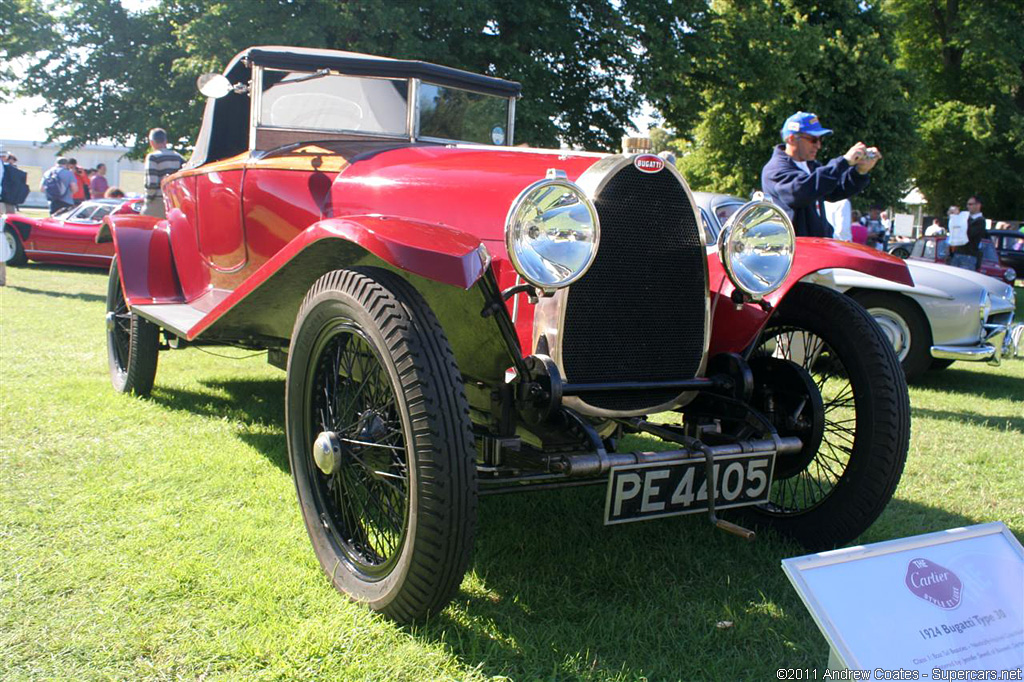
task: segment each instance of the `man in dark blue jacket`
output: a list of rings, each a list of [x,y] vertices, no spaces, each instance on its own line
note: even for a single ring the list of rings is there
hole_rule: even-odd
[[[776,146],[771,158],[762,171],[762,189],[774,202],[784,208],[791,217],[797,236],[833,237],[833,228],[825,218],[824,201],[838,201],[849,198],[866,188],[871,181],[867,175],[881,157],[877,149],[859,142],[843,155],[823,164],[815,160],[823,137],[833,131],[822,127],[816,115],[808,112],[798,112],[787,119],[781,131],[784,143]]]

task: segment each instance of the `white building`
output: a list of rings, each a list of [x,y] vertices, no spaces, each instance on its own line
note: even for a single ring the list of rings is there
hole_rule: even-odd
[[[144,191],[144,174],[142,161],[129,160],[124,156],[130,149],[122,146],[91,144],[58,154],[59,144],[55,142],[46,143],[11,139],[0,139],[0,149],[13,154],[17,159],[17,166],[28,174],[27,180],[31,191],[25,205],[29,207],[44,207],[48,204],[44,195],[39,189],[43,173],[53,165],[59,156],[76,159],[80,167],[85,169],[94,168],[100,163],[105,163],[107,170],[106,176],[110,187],[119,187],[129,196],[142,196]]]

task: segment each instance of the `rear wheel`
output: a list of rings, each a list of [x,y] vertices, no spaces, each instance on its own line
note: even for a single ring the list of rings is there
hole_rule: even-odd
[[[289,458],[305,523],[319,562],[337,590],[400,622],[416,620],[443,608],[460,583],[468,565],[475,533],[477,496],[473,437],[461,378],[443,330],[421,296],[404,279],[382,270],[339,270],[323,276],[309,291],[300,309],[293,332],[287,371],[286,406]]]
[[[119,393],[134,393],[141,396],[148,396],[153,386],[157,367],[159,348],[159,327],[130,311],[125,300],[119,276],[118,263],[116,257],[112,263],[108,280],[106,326],[107,330],[108,360],[112,385]]]
[[[843,294],[818,286],[800,283],[784,298],[765,330],[751,359],[752,368],[760,363],[775,367],[771,374],[755,372],[755,405],[772,419],[781,435],[800,435],[806,447],[801,452],[777,456],[769,502],[743,511],[754,523],[773,527],[816,552],[850,543],[873,523],[891,498],[901,476],[909,445],[910,417],[907,387],[894,351],[865,310]],[[778,360],[799,367],[781,388],[765,378],[779,376]],[[805,401],[798,393],[801,383],[796,375],[808,377]]]
[[[13,227],[5,226],[3,232],[3,237],[6,242],[6,252],[12,254],[7,260],[6,264],[12,266],[20,266],[26,264],[28,260],[20,239],[14,234]]]

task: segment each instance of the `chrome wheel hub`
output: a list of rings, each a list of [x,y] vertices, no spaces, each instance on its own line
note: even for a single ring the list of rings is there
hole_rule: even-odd
[[[883,308],[872,308],[867,310],[879,325],[900,361],[904,360],[908,354],[911,342],[911,335],[909,327],[904,319],[890,310]]]
[[[319,434],[315,440],[312,448],[314,460],[317,466],[324,475],[332,475],[339,470],[341,460],[341,446],[337,436],[334,432],[324,431]]]

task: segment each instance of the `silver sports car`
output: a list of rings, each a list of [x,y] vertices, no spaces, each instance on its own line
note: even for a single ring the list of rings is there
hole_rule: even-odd
[[[956,360],[999,363],[1002,356],[1024,355],[1024,325],[1014,323],[1015,293],[1012,285],[979,273],[937,263],[909,260],[908,265],[915,283],[913,287],[893,283],[849,270],[836,269],[811,275],[816,283],[827,285],[849,294],[870,312],[892,344],[910,381],[930,369],[943,369]],[[699,192],[693,192],[700,209],[709,248],[713,248],[726,221],[746,200],[736,196]]]

